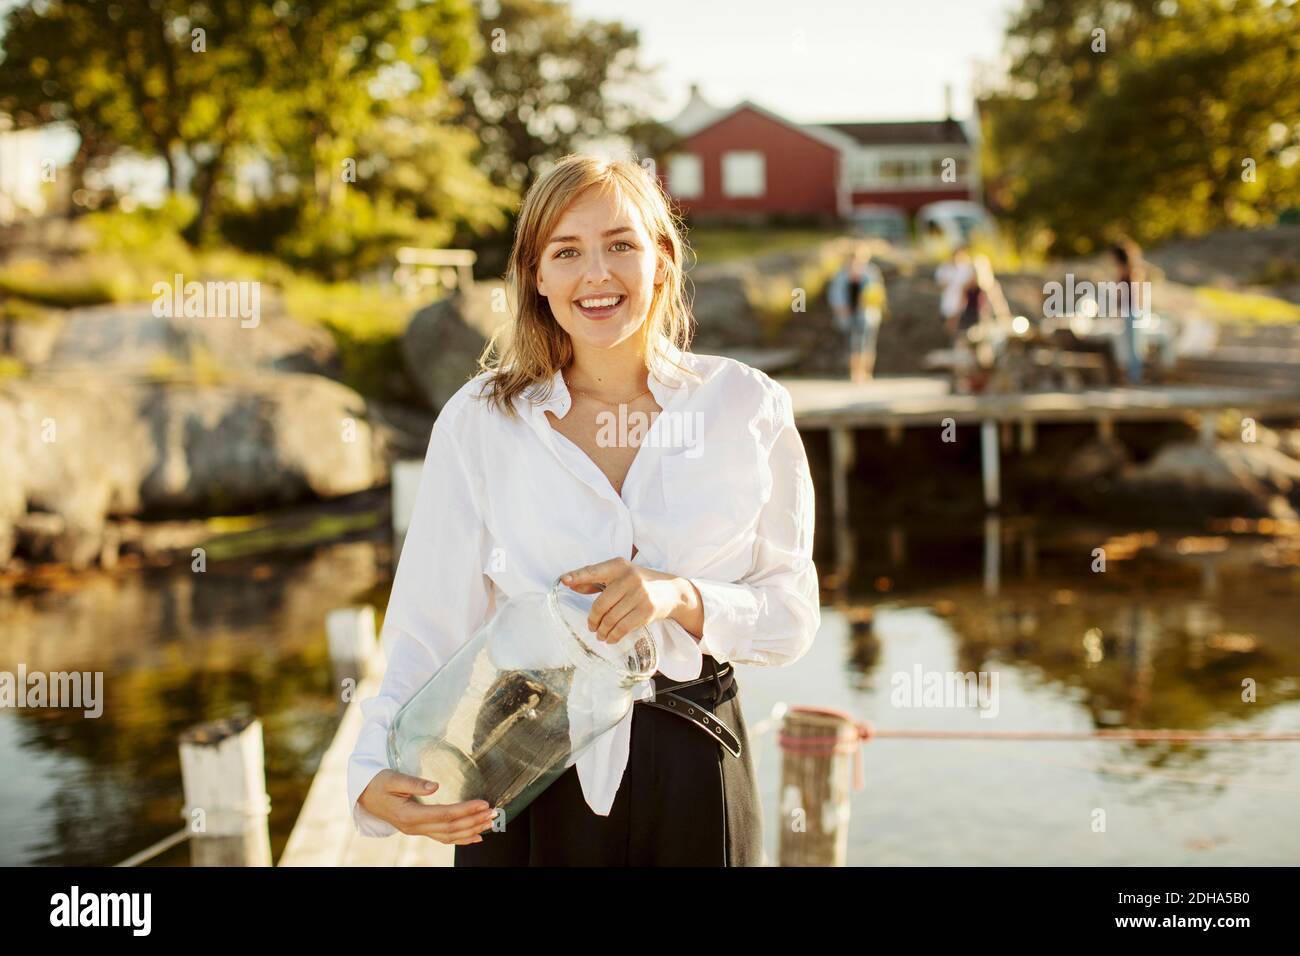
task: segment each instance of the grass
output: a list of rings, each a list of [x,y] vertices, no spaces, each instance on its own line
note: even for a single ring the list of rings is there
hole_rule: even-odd
[[[246,518],[225,518],[209,519],[208,526],[224,530],[216,537],[202,544],[209,560],[225,560],[312,546],[328,542],[352,533],[369,530],[381,526],[387,513],[383,508],[361,513],[336,515],[319,515],[306,522],[277,528],[267,516],[250,516]],[[230,530],[243,521],[247,522],[242,530]]]
[[[1264,324],[1275,323],[1300,323],[1300,306],[1270,295],[1232,291],[1210,286],[1198,286],[1196,290],[1197,299],[1223,319]]]
[[[178,273],[188,281],[254,281],[279,291],[287,314],[301,323],[322,326],[331,333],[339,349],[344,382],[365,395],[393,400],[409,397],[401,369],[400,338],[417,305],[387,287],[353,282],[330,282],[293,270],[275,258],[246,254],[230,248],[191,249],[174,235],[155,228],[138,227],[128,216],[107,217],[97,246],[70,262],[54,263],[39,259],[26,259],[0,267],[0,318],[35,318],[63,309],[113,303],[153,302],[155,283],[171,283]],[[223,380],[222,371],[200,354],[187,366],[175,363],[153,370],[155,379],[194,378],[208,383]]]
[[[841,230],[804,228],[757,228],[710,226],[697,226],[688,231],[687,241],[695,253],[698,266],[772,253],[796,251],[842,236]]]
[[[294,318],[305,323],[322,325],[330,331],[339,350],[344,381],[362,394],[391,400],[409,397],[405,392],[404,379],[394,373],[402,368],[400,349],[401,337],[417,305],[393,290],[351,282],[333,284],[295,276],[285,283],[283,291],[286,310]]]
[[[90,268],[55,268],[42,261],[29,259],[10,264],[0,271],[0,294],[28,305],[67,308],[91,306],[117,301],[129,294],[129,278],[107,265]]]

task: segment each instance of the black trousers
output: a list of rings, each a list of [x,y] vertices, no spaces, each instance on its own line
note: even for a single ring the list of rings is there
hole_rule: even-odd
[[[575,766],[570,767],[501,831],[484,831],[480,844],[454,846],[454,866],[760,866],[762,853],[761,813],[750,748],[732,668],[718,683],[716,662],[706,654],[698,684],[674,691],[715,713],[740,738],[742,753],[737,759],[703,730],[678,716],[637,702],[633,710],[629,760],[609,816],[593,814],[584,798]],[[665,689],[676,682],[656,673],[656,689]]]

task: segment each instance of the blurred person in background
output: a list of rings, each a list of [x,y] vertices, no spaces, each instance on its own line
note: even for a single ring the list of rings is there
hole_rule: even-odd
[[[851,380],[856,383],[868,382],[873,376],[878,335],[886,300],[884,280],[879,268],[872,262],[871,246],[867,243],[857,243],[830,281],[828,295],[837,328],[848,335],[849,370]]]
[[[1142,381],[1143,364],[1138,345],[1136,325],[1149,303],[1144,303],[1138,290],[1146,275],[1140,247],[1130,239],[1122,238],[1110,247],[1110,253],[1116,264],[1116,281],[1126,287],[1120,300],[1121,316],[1124,324],[1122,334],[1117,340],[1118,363],[1124,368],[1127,384],[1138,384]]]
[[[983,348],[978,363],[971,330],[981,330],[973,336],[987,342],[991,331],[990,314],[999,321],[1008,321],[1011,317],[1010,309],[987,255],[972,252],[968,245],[963,244],[954,251],[952,262],[939,267],[935,276],[942,286],[940,307],[947,335],[953,340],[953,347],[957,354],[957,364],[954,371],[957,392],[978,391],[984,381],[984,374],[976,371],[979,365],[991,365],[992,356]]]

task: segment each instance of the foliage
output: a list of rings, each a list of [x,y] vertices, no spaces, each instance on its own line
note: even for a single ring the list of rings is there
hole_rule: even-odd
[[[170,189],[191,196],[194,210],[184,232],[191,244],[212,239],[219,206],[240,171],[260,170],[265,202],[289,194],[302,213],[293,221],[298,235],[280,237],[296,260],[334,274],[350,266],[331,257],[372,252],[388,229],[375,223],[390,215],[400,222],[387,238],[418,233],[409,220],[428,218],[439,236],[501,225],[514,195],[495,189],[474,162],[479,144],[462,129],[428,130],[411,141],[406,157],[386,158],[395,123],[415,127],[451,113],[448,79],[466,70],[481,51],[471,0],[413,3],[385,0],[262,3],[245,0],[200,5],[172,0],[77,0],[23,3],[9,11],[2,28],[4,69],[0,73],[0,107],[24,127],[68,120],[82,137],[74,176],[122,151],[163,160]],[[419,209],[408,195],[431,186]],[[402,166],[413,166],[417,174],[400,178]],[[378,170],[362,185],[361,170]],[[347,236],[355,223],[363,231]]]
[[[464,127],[482,144],[482,164],[496,184],[519,190],[545,165],[574,150],[584,140],[625,135],[647,155],[658,155],[672,140],[669,131],[649,118],[645,102],[636,103],[636,94],[644,89],[647,76],[637,60],[639,36],[621,23],[575,19],[566,3],[549,0],[498,0],[495,14],[481,23],[485,52],[469,71],[452,81],[453,90],[465,103]]]
[[[35,259],[23,259],[8,264],[0,269],[0,296],[10,296],[27,304],[66,308],[98,305],[122,300],[129,296],[129,281],[117,270],[107,265],[88,268],[70,274],[58,265]]]
[[[1005,85],[982,98],[989,196],[1024,236],[1045,230],[1054,254],[1088,253],[1121,230],[1146,245],[1179,234],[1196,234],[1225,226],[1248,227],[1269,223],[1300,198],[1300,12],[1294,3],[1238,0],[1028,0],[1008,31],[1009,70]]]
[[[781,252],[803,250],[820,244],[839,235],[839,231],[820,229],[761,229],[719,226],[696,226],[689,229],[688,240],[695,255],[688,255],[688,265],[693,259],[697,264],[702,265]]]

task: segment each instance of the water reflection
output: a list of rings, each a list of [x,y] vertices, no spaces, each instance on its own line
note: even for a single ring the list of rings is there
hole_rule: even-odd
[[[281,850],[342,706],[332,681],[322,619],[329,609],[359,599],[383,601],[388,573],[388,546],[362,541],[335,545],[304,556],[278,556],[274,565],[262,561],[213,562],[202,575],[183,567],[82,578],[69,590],[0,594],[0,669],[14,672],[24,662],[28,671],[104,671],[104,713],[97,719],[85,719],[79,710],[17,709],[0,711],[0,863],[110,865],[180,828],[182,799],[177,740],[182,730],[199,721],[246,714],[260,716],[264,728],[273,853]],[[161,862],[186,863],[189,851],[181,845]]]
[[[967,525],[912,520],[818,536],[819,568],[826,588],[823,630],[806,658],[790,668],[741,668],[746,719],[757,725],[779,701],[841,707],[882,727],[1005,729],[1179,728],[1215,730],[1279,729],[1300,727],[1300,593],[1295,540],[1236,533],[1184,535],[1003,518]],[[360,540],[266,560],[211,563],[201,576],[184,567],[78,577],[68,587],[0,594],[0,669],[105,671],[105,711],[97,721],[62,710],[0,710],[0,863],[112,864],[180,828],[182,799],[176,742],[183,729],[202,720],[253,714],[264,722],[273,853],[281,851],[340,711],[323,629],[326,612],[349,603],[385,603],[391,574],[391,543]],[[1300,858],[1300,745],[875,741],[867,746],[868,787],[855,796],[849,858],[852,863],[1299,862]],[[973,711],[891,707],[891,677],[919,665],[928,670],[998,673],[998,716],[986,720]],[[770,738],[754,742],[770,841],[779,766]],[[1086,815],[1100,805],[1112,812],[1114,840],[1092,840]],[[184,865],[189,851],[182,845],[158,862]],[[1104,550],[1105,571],[1094,570],[1097,547]],[[1253,703],[1243,699],[1244,680],[1256,689]]]
[[[797,663],[780,686],[754,670],[743,673],[758,720],[771,700],[840,706],[880,727],[1014,731],[1128,728],[1300,732],[1300,584],[1296,539],[1247,534],[1183,534],[996,518],[966,524],[920,522],[858,535],[848,574],[825,597],[827,626],[810,661]],[[1203,862],[1206,849],[1220,862],[1300,862],[1300,836],[1277,837],[1300,830],[1300,743],[876,741],[866,745],[875,780],[855,801],[851,863],[1031,862]],[[993,719],[976,719],[975,709],[899,708],[890,685],[919,665],[930,671],[992,674],[1001,679],[1001,705]],[[1128,845],[1077,839],[1089,829],[1078,813],[1103,804],[1125,815]],[[944,816],[956,830],[948,835],[934,830],[934,816]],[[841,655],[841,673],[812,684],[814,668],[828,675]],[[1017,800],[1024,819],[1009,819],[999,810]],[[1067,821],[1050,808],[1073,806]]]

